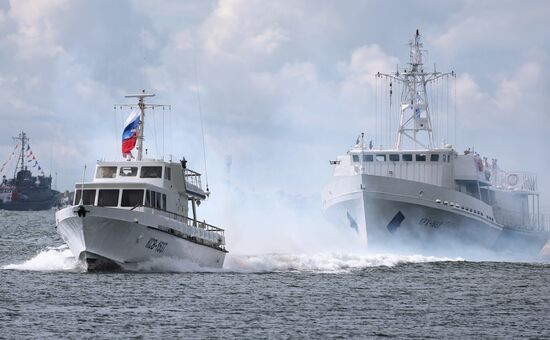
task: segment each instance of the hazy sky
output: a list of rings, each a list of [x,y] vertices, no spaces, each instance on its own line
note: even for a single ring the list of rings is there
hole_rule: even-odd
[[[391,72],[408,61],[408,42],[419,27],[431,63],[436,62],[439,69],[456,71],[457,137],[450,141],[460,150],[471,147],[490,158],[496,157],[502,168],[537,172],[546,210],[550,211],[550,136],[550,29],[548,23],[549,1],[217,1],[0,1],[0,101],[0,158],[5,159],[14,145],[12,138],[23,128],[30,136],[32,147],[46,171],[58,172],[58,189],[69,189],[81,178],[83,163],[92,167],[97,159],[120,157],[120,137],[127,112],[113,111],[113,104],[125,102],[123,95],[145,89],[158,94],[154,102],[172,104],[172,112],[157,110],[147,118],[146,139],[150,157],[170,154],[179,159],[184,154],[191,167],[203,172],[202,150],[197,89],[201,99],[206,142],[209,180],[213,191],[228,179],[224,162],[226,155],[232,155],[231,184],[251,197],[277,194],[285,200],[317,197],[332,173],[328,161],[345,152],[362,130],[370,140],[376,137],[376,116],[373,109],[374,74],[379,71]]]

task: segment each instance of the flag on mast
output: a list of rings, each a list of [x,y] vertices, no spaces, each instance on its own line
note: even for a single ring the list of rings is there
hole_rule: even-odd
[[[139,114],[139,110],[133,110],[127,118],[124,126],[125,126],[122,136],[122,153],[125,158],[128,155],[132,155],[131,152],[134,148],[136,144],[137,138],[137,130],[139,126],[139,120],[140,116]]]

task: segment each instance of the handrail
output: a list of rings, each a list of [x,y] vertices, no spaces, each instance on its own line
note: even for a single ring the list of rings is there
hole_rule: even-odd
[[[496,222],[505,226],[513,227],[518,229],[527,230],[550,231],[550,215],[541,213],[537,214],[529,213],[523,214],[513,211],[506,209],[499,208],[494,210],[494,215]]]
[[[537,178],[536,174],[528,172],[509,171],[505,171],[497,168],[498,169],[489,169],[491,173],[490,181],[493,186],[500,189],[514,191],[525,191],[535,193],[538,191]]]
[[[186,221],[189,226],[199,227],[207,231],[209,231],[220,232],[223,236],[224,232],[224,229],[219,228],[209,224],[208,223],[199,221],[195,219],[192,219],[186,216],[162,209],[154,207],[146,206],[142,204],[139,204],[130,209],[132,211],[137,208],[140,207],[148,208],[172,215],[180,218]]]
[[[201,174],[195,171],[191,170],[187,168],[184,169],[185,175],[186,176],[201,176]]]

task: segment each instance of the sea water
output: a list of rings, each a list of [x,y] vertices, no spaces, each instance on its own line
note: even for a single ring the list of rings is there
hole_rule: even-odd
[[[550,264],[542,262],[469,261],[467,257],[436,257],[419,254],[399,255],[352,252],[245,254],[230,252],[222,270],[205,269],[170,259],[160,259],[142,264],[139,273],[84,273],[56,233],[53,211],[37,212],[0,212],[0,338],[170,338],[365,338],[380,337],[403,338],[550,338]]]

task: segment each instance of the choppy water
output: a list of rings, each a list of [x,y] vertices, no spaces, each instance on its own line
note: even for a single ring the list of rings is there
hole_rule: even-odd
[[[83,273],[55,233],[53,212],[25,213],[0,211],[0,338],[109,338],[113,337],[166,338],[369,338],[373,337],[420,338],[550,338],[550,265],[542,263],[473,262],[455,258],[438,258],[419,255],[404,256],[345,253],[229,255],[223,270],[203,271],[169,260],[162,260],[145,264],[141,273]]]

